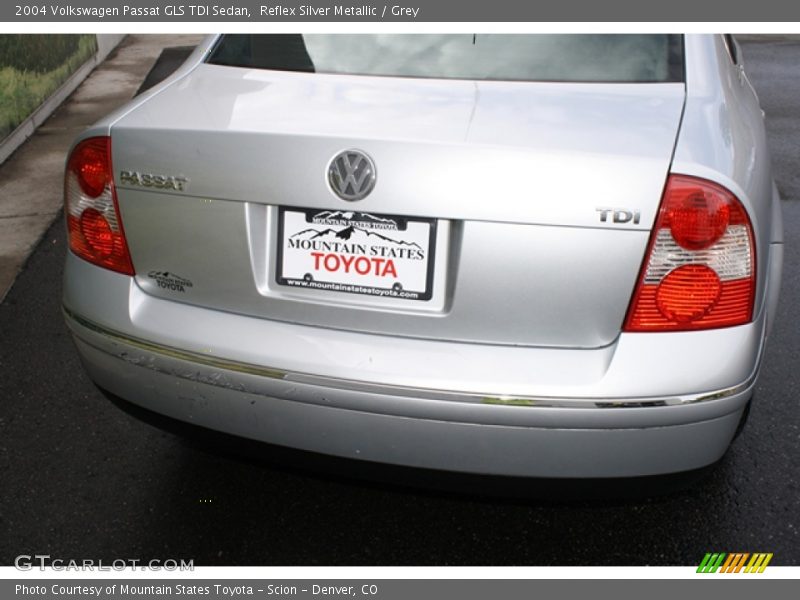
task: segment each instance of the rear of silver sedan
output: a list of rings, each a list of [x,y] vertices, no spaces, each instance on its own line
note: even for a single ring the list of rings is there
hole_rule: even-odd
[[[88,131],[76,142],[67,165],[65,192],[70,245],[65,274],[64,311],[87,371],[100,388],[171,418],[256,440],[356,459],[462,472],[549,477],[621,477],[677,472],[707,466],[725,454],[752,394],[778,291],[782,253],[779,204],[772,186],[758,101],[723,38],[712,36],[245,36],[209,39],[172,78]]]

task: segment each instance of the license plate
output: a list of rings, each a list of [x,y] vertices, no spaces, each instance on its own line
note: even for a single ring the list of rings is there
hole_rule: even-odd
[[[304,209],[281,207],[279,211],[277,268],[276,279],[278,284],[300,289],[319,290],[414,300],[430,300],[432,293],[436,223],[433,219],[416,218],[333,210]]]

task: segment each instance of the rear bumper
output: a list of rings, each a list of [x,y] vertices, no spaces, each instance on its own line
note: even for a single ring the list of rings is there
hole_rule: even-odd
[[[718,460],[727,449],[754,386],[765,330],[762,317],[748,326],[702,333],[624,336],[610,348],[571,350],[495,347],[393,338],[305,327],[227,314],[153,298],[141,292],[130,278],[93,267],[69,255],[65,285],[65,316],[87,371],[98,385],[129,401],[172,418],[251,439],[344,457],[418,467],[497,475],[551,477],[619,477],[662,474],[700,468]],[[672,360],[671,376],[664,377],[666,360]]]
[[[136,366],[77,337],[77,344],[87,370],[98,385],[145,408],[185,422],[252,439],[332,455],[409,466],[463,472],[515,476],[556,477],[622,477],[676,472],[699,468],[719,460],[730,443],[741,415],[741,408],[718,418],[680,425],[640,428],[584,428],[499,424],[403,416],[337,407],[341,393],[306,385],[276,383],[271,391],[253,391],[225,380],[230,376],[204,366],[142,354],[117,346],[116,351],[131,351],[127,358],[143,362]],[[511,420],[523,407],[491,407],[487,420]],[[750,391],[725,401],[733,406],[743,405]],[[374,395],[362,399],[377,403],[397,398]],[[557,416],[549,412],[538,416],[557,421]],[[309,403],[299,398],[315,397],[319,403]]]

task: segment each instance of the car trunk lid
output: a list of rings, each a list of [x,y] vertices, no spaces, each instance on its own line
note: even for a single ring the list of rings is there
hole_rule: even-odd
[[[216,309],[309,325],[385,334],[486,343],[570,347],[598,347],[612,342],[619,333],[659,204],[681,118],[684,84],[525,83],[427,80],[292,73],[203,65],[118,120],[112,127],[113,157],[120,207],[139,285],[150,294]],[[383,231],[394,242],[424,246],[428,269],[417,270],[417,286],[427,292],[414,298],[288,285],[284,274],[303,280],[288,263],[286,238],[304,230],[290,219],[304,219],[314,235],[333,237],[351,226],[352,241]],[[361,201],[345,201],[334,193],[328,179],[329,164],[342,151],[356,149],[374,160],[376,175],[374,190]],[[316,281],[353,284],[359,279],[325,271],[324,255]],[[364,227],[368,220],[400,224],[389,231]]]

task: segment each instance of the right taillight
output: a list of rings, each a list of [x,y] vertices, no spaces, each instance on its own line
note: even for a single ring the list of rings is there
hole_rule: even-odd
[[[708,180],[682,175],[671,175],[668,179],[642,270],[633,296],[624,327],[625,332],[680,331],[727,327],[748,323],[752,318],[755,289],[755,250],[752,226],[743,205],[729,190]]]
[[[109,137],[94,137],[82,141],[75,146],[67,162],[64,192],[66,217],[70,249],[78,256],[96,265],[128,275],[134,275],[134,270],[129,253],[116,200],[116,191],[112,177],[111,144]]]

